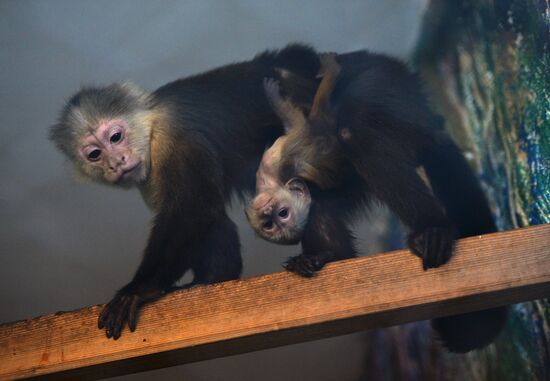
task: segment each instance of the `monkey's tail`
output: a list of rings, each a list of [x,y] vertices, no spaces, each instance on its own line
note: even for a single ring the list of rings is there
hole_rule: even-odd
[[[507,314],[507,307],[498,307],[496,308],[439,318],[432,320],[432,326],[444,346],[450,351],[456,353],[464,353],[476,349],[480,349],[493,342],[502,330],[506,322]]]
[[[477,179],[460,150],[448,135],[442,133],[438,138],[438,142],[424,152],[421,162],[435,194],[443,204],[449,217],[453,222],[459,233],[459,238],[494,232],[496,228],[488,203]],[[462,353],[481,348],[489,344],[496,338],[503,328],[506,321],[507,313],[507,307],[500,307],[491,309],[434,319],[431,324],[438,334],[443,343],[450,351]]]

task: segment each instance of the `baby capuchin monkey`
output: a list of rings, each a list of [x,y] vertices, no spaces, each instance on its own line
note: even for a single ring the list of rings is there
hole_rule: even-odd
[[[319,76],[323,77],[315,95],[310,113],[307,118],[302,111],[288,99],[281,98],[278,82],[274,79],[265,79],[264,84],[265,92],[275,112],[281,119],[285,128],[285,134],[276,140],[272,146],[265,152],[256,175],[256,196],[245,210],[250,223],[258,235],[269,241],[282,244],[293,244],[299,241],[307,221],[312,201],[310,186],[320,190],[326,190],[339,187],[342,179],[351,168],[355,167],[360,176],[369,184],[368,176],[347,151],[355,137],[349,127],[338,129],[336,108],[341,104],[331,105],[331,95],[334,91],[341,68],[332,54],[323,54],[321,58],[322,68]],[[432,221],[431,231],[423,232],[421,248],[414,242],[410,242],[411,250],[422,259],[424,268],[437,267],[447,262],[451,258],[453,240],[455,235],[453,224],[446,216],[443,208],[433,195],[428,179],[414,177],[419,195],[431,199],[433,209],[424,211],[426,222]],[[425,226],[418,227],[411,223],[410,228],[418,231]],[[417,173],[424,174],[419,162]],[[317,265],[322,266],[325,262],[317,260]],[[367,147],[370,143],[365,141],[363,147]],[[416,208],[415,204],[404,208]],[[354,145],[361,146],[361,142],[355,142]],[[309,272],[301,275],[313,275]]]
[[[334,125],[336,121],[329,110],[329,98],[334,86],[340,67],[331,55],[321,55],[322,79],[314,98],[312,107],[308,117],[288,99],[283,99],[280,94],[278,81],[272,78],[264,79],[264,86],[267,97],[275,112],[282,120],[285,131],[264,154],[256,175],[256,196],[245,210],[248,220],[258,235],[271,242],[282,244],[295,244],[300,241],[307,221],[312,200],[308,184],[314,184],[321,189],[335,188],[347,166],[337,139]],[[313,275],[309,273],[301,275]]]
[[[295,243],[308,237],[303,234],[310,214],[318,208],[317,200],[322,199],[322,208],[329,208],[335,219],[343,218],[338,202],[326,202],[325,198],[345,198],[349,192],[347,179],[357,174],[363,181],[350,184],[364,192],[365,202],[373,198],[386,204],[410,230],[406,242],[412,252],[421,258],[424,269],[440,266],[451,260],[454,238],[496,231],[487,202],[475,177],[458,148],[442,128],[441,119],[431,113],[419,89],[419,82],[400,62],[388,60],[383,66],[375,65],[353,75],[340,67],[334,55],[321,55],[321,80],[308,117],[288,98],[281,97],[277,80],[267,78],[264,82],[265,92],[276,114],[281,118],[286,132],[265,152],[256,175],[256,196],[245,210],[250,223],[259,236],[270,241],[284,244]],[[465,352],[489,344],[502,329],[506,316],[505,307],[436,319],[433,324],[445,346],[453,352]],[[285,265],[289,270],[310,277],[326,263],[340,258],[330,253],[321,252],[292,258]],[[326,231],[334,241],[350,239],[349,231]]]

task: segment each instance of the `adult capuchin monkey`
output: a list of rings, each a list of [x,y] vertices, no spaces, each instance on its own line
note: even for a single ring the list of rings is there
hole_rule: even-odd
[[[238,278],[241,273],[240,245],[236,227],[226,214],[225,205],[234,192],[253,191],[254,174],[263,152],[283,131],[280,120],[273,112],[265,96],[262,83],[264,77],[277,77],[293,100],[308,109],[318,83],[316,76],[320,67],[318,53],[306,46],[295,44],[278,51],[267,51],[248,61],[229,65],[198,75],[168,83],[150,94],[130,84],[115,84],[104,87],[85,87],[71,98],[62,111],[58,123],[51,128],[50,138],[73,163],[77,173],[94,181],[123,188],[138,187],[155,216],[148,243],[141,263],[131,282],[124,286],[105,307],[99,317],[99,329],[106,328],[106,337],[118,339],[126,323],[133,332],[138,321],[138,313],[144,303],[157,299],[172,289],[175,282],[188,270],[193,270],[193,284],[218,282]]]
[[[266,79],[264,83],[267,96],[284,125],[286,134],[278,139],[264,154],[257,173],[256,196],[245,211],[252,226],[261,237],[276,243],[292,243],[312,240],[307,229],[312,225],[335,241],[350,242],[351,236],[347,229],[323,230],[323,219],[317,213],[342,221],[349,221],[349,211],[343,208],[340,200],[350,196],[350,178],[359,175],[364,183],[359,188],[367,202],[372,197],[384,203],[411,229],[406,242],[412,252],[422,259],[424,269],[440,266],[451,258],[454,238],[492,232],[496,230],[487,202],[474,175],[459,150],[441,126],[441,120],[431,112],[421,92],[418,80],[399,62],[379,56],[372,56],[374,64],[362,72],[342,70],[334,55],[324,55],[321,81],[308,116],[288,98],[280,97],[278,80]],[[506,319],[506,308],[494,309],[436,319],[433,324],[445,346],[453,352],[464,352],[487,345],[498,335]],[[311,276],[326,263],[343,257],[331,251],[320,250],[311,254],[304,253],[291,259],[285,264],[286,268],[304,276]],[[426,173],[428,185],[418,173],[420,167]]]

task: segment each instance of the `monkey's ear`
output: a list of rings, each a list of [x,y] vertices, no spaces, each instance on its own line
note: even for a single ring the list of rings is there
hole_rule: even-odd
[[[289,179],[285,185],[286,188],[291,192],[301,198],[310,199],[311,197],[310,193],[309,188],[303,179],[296,177]]]

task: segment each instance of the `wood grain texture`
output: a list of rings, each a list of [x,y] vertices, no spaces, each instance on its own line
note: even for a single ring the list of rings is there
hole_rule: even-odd
[[[176,292],[144,309],[136,332],[131,333],[126,330],[118,341],[106,340],[103,331],[97,330],[97,318],[102,306],[94,306],[74,311],[43,316],[33,319],[0,325],[0,380],[38,376],[72,379],[94,379],[158,368],[354,332],[371,328],[387,326],[550,296],[550,224],[462,239],[457,244],[456,253],[449,265],[427,271],[422,270],[420,260],[404,250],[332,263],[313,279],[306,279],[284,272]]]

